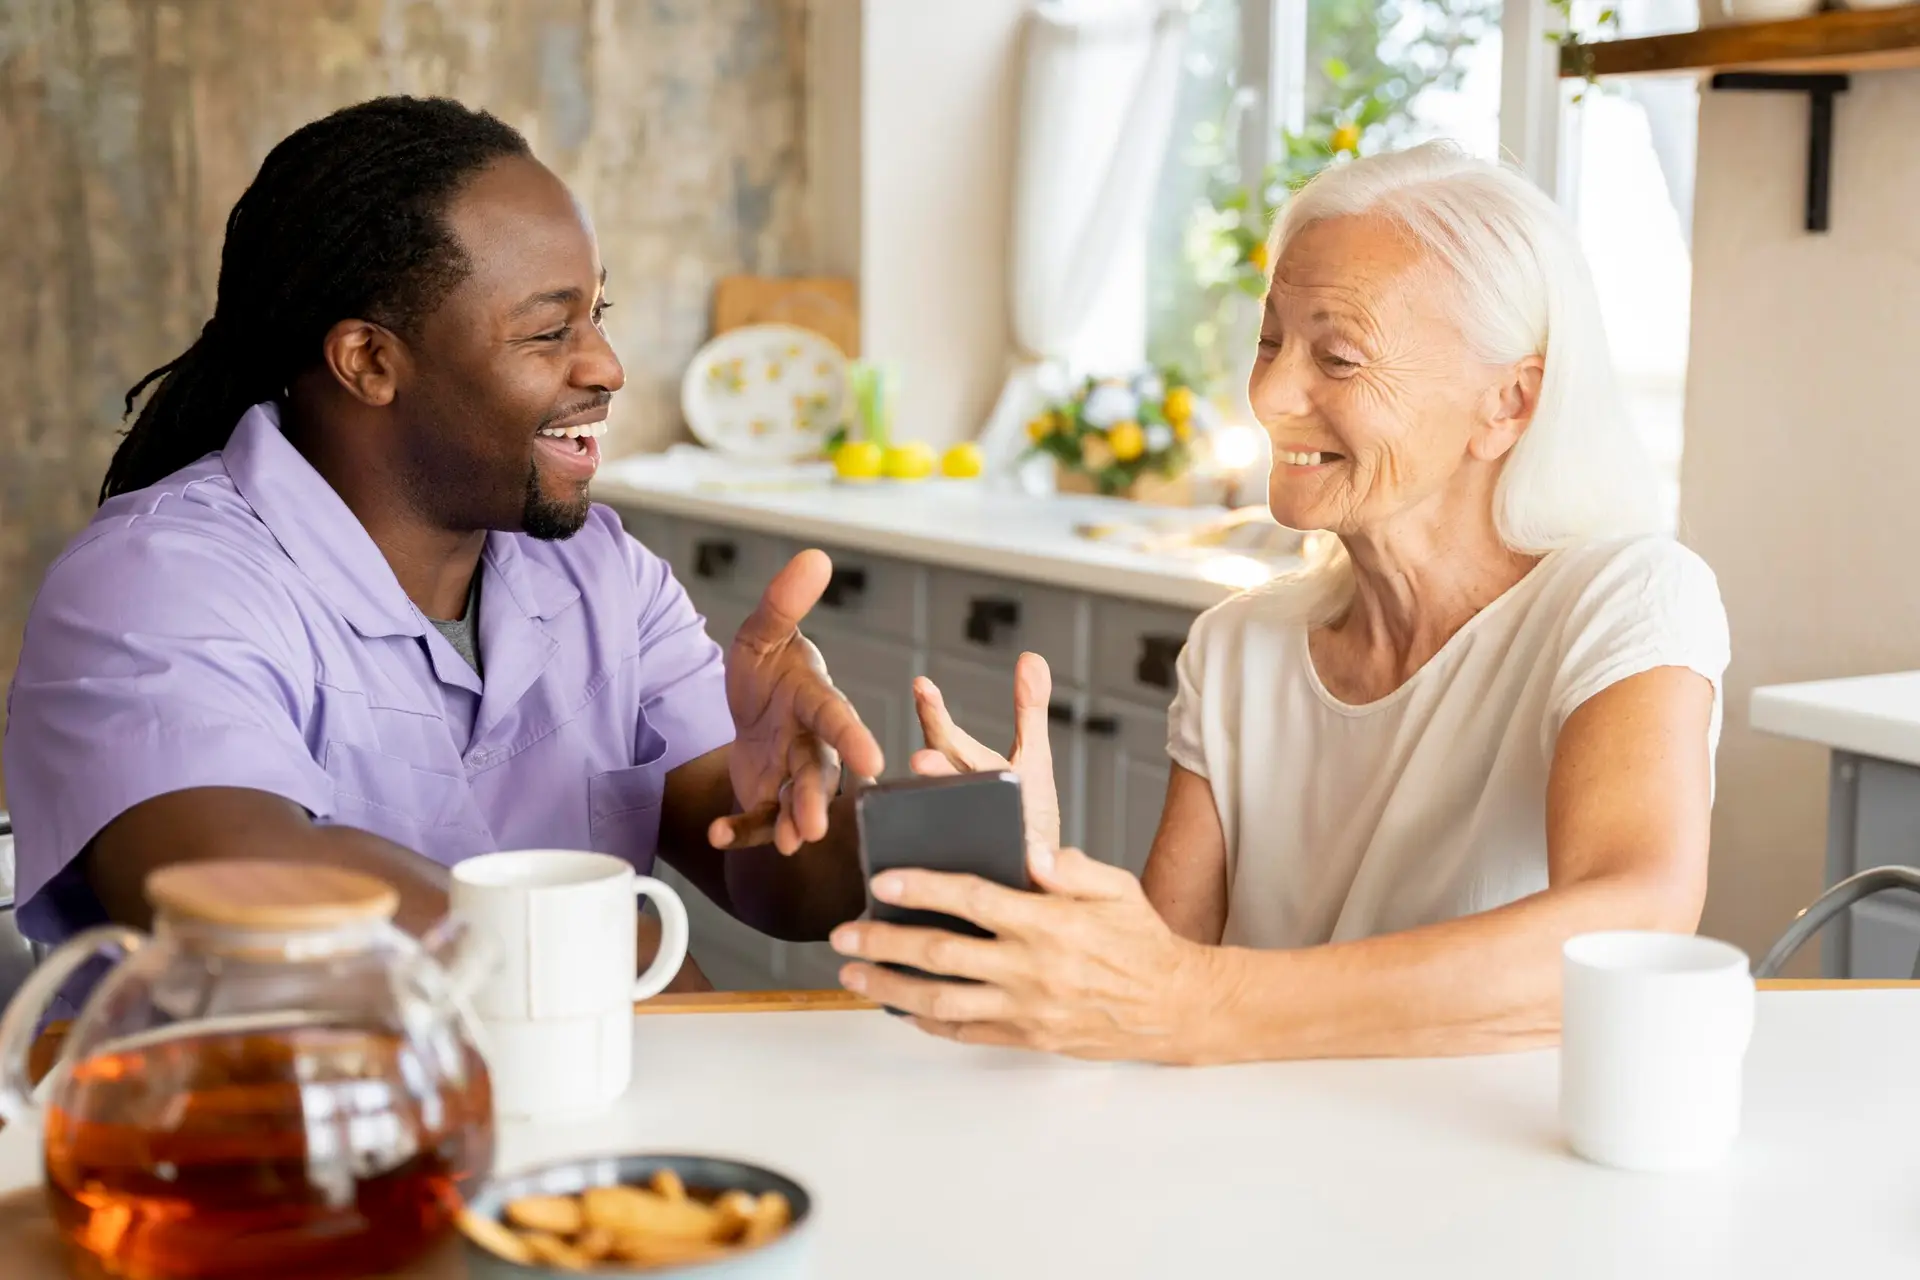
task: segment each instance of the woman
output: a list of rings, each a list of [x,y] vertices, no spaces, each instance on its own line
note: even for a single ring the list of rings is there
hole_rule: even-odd
[[[1622,928],[1693,931],[1705,896],[1712,772],[1729,639],[1714,577],[1698,558],[1665,535],[1653,476],[1622,412],[1589,275],[1564,216],[1519,175],[1436,144],[1328,169],[1287,204],[1270,242],[1273,267],[1249,398],[1274,447],[1268,504],[1284,526],[1332,531],[1339,549],[1321,565],[1225,602],[1197,620],[1182,656],[1170,723],[1171,784],[1143,882],[1057,844],[1058,818],[1046,742],[1047,669],[1034,654],[1020,659],[1014,757],[1028,795],[1034,895],[926,872],[889,873],[873,884],[881,898],[967,917],[998,935],[994,941],[858,921],[836,931],[847,986],[909,1013],[934,1034],[1097,1057],[1204,1062],[1319,1056],[1474,1053],[1545,1045],[1557,1038],[1560,944],[1581,931]],[[915,688],[929,747],[914,762],[926,774],[1008,766],[952,723],[934,687]],[[924,981],[876,967],[883,960],[978,980],[978,986]]]

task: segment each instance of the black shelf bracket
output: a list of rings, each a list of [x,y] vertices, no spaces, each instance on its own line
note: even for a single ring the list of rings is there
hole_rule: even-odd
[[[1847,74],[1810,74],[1742,72],[1723,72],[1713,75],[1709,84],[1713,90],[1806,93],[1809,100],[1809,124],[1805,204],[1805,229],[1809,232],[1826,232],[1829,226],[1834,97],[1850,88]]]

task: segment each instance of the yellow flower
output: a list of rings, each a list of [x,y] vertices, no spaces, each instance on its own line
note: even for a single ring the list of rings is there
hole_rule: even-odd
[[[1089,432],[1081,440],[1081,457],[1083,465],[1090,471],[1104,470],[1113,461],[1114,451],[1104,436],[1097,432]]]
[[[1257,271],[1265,272],[1268,265],[1268,249],[1265,242],[1256,242],[1248,252],[1248,261]]]
[[[1184,418],[1171,422],[1172,430],[1177,440],[1186,441],[1190,439],[1192,432],[1192,427],[1189,419]]]
[[[1129,462],[1139,457],[1145,450],[1144,433],[1139,423],[1132,421],[1124,421],[1113,426],[1108,432],[1108,442],[1115,458],[1122,462]]]
[[[1333,131],[1329,141],[1330,149],[1336,154],[1344,152],[1357,154],[1360,138],[1360,129],[1351,122],[1339,126]]]
[[[1193,393],[1189,387],[1175,387],[1167,392],[1163,406],[1163,412],[1168,421],[1176,427],[1187,422],[1191,418],[1194,400]]]
[[[1037,443],[1053,433],[1053,415],[1049,413],[1044,413],[1030,420],[1026,428],[1030,440]]]

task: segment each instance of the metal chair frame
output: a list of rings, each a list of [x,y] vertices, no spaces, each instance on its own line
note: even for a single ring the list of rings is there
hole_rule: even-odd
[[[1895,864],[1866,869],[1839,881],[1799,914],[1753,971],[1755,978],[1773,978],[1801,946],[1835,916],[1863,899],[1885,891],[1902,890],[1920,894],[1920,869]],[[1917,954],[1913,978],[1920,979],[1920,955]]]
[[[26,939],[32,962],[36,966],[44,960],[50,949],[46,944],[34,939]],[[9,890],[0,893],[0,912],[15,910],[16,905],[15,893]],[[8,812],[0,809],[0,837],[10,836],[13,830]]]

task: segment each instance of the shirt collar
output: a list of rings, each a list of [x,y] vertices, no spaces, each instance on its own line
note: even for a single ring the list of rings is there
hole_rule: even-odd
[[[278,405],[266,402],[251,407],[237,424],[223,452],[223,463],[235,486],[295,564],[324,593],[358,634],[366,638],[425,635],[426,619],[406,595],[381,551],[341,497],[281,433]],[[517,535],[496,531],[489,533],[484,554],[522,616],[547,619],[579,599],[579,591],[564,575],[522,552]],[[482,607],[489,610],[503,603],[496,599]]]
[[[522,547],[523,535],[494,530],[488,534],[483,559],[512,598],[515,606],[524,616],[544,620],[551,618],[578,600],[581,593],[569,578],[534,556],[526,554]]]
[[[268,401],[249,408],[236,426],[222,454],[223,464],[238,490],[292,560],[364,638],[425,634],[425,618],[411,603],[377,545],[339,495],[281,433],[278,405]]]

